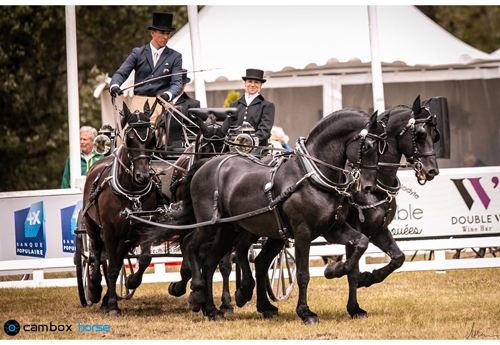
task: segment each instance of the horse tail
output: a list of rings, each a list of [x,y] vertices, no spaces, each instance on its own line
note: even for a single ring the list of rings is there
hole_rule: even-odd
[[[171,204],[164,220],[159,223],[164,225],[164,227],[158,226],[148,226],[148,228],[145,232],[149,233],[145,236],[147,242],[159,242],[168,241],[174,244],[180,244],[183,240],[194,228],[185,228],[181,229],[177,228],[169,228],[168,225],[179,225],[186,226],[192,224],[196,224],[196,220],[190,191],[190,187],[192,179],[197,170],[209,159],[207,158],[203,158],[194,163],[185,178],[183,178],[179,187],[181,190],[182,199],[179,201]]]

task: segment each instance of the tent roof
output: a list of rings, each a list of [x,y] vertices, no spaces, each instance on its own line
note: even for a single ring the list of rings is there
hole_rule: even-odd
[[[352,6],[331,5],[327,6],[216,6],[204,6],[198,15],[202,67],[198,67],[207,71],[202,74],[206,82],[218,80],[240,80],[248,67],[262,69],[268,73],[294,69],[313,69],[324,66],[345,65],[364,65],[371,61],[368,15],[367,6],[356,5]],[[499,60],[494,55],[490,55],[464,43],[433,22],[415,7],[402,6],[377,6],[377,13],[379,36],[379,48],[381,63],[408,66],[464,65],[484,61]],[[178,31],[169,41],[169,46],[183,54],[183,68],[193,71],[193,64],[189,23]]]

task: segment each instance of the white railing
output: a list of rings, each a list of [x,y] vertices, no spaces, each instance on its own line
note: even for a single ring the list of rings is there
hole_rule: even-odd
[[[432,270],[437,271],[456,269],[462,269],[496,267],[500,267],[500,257],[446,259],[446,251],[462,248],[481,248],[500,247],[500,237],[478,237],[476,238],[441,239],[424,240],[398,241],[398,245],[409,258],[416,252],[421,253],[425,252],[430,259],[415,261],[407,261],[395,272]],[[21,276],[7,280],[0,281],[0,288],[49,287],[77,286],[76,277],[60,278],[51,278],[49,273],[60,272],[76,272],[72,256],[64,258],[15,260],[0,261],[0,274],[3,278]],[[177,270],[168,272],[166,266],[175,266],[181,264],[182,258],[165,256],[166,257],[154,257],[152,261],[152,269],[144,274],[143,283],[173,282],[180,280],[180,274]],[[310,251],[310,257],[341,255],[345,254],[344,247],[340,245],[315,242]],[[372,271],[385,265],[387,263],[368,263],[370,257],[382,257],[386,255],[371,243],[360,261],[360,271]],[[310,267],[310,276],[323,276],[325,266]],[[221,274],[217,271],[213,281],[222,281]],[[235,280],[235,275],[233,271],[229,279]],[[136,263],[134,258],[131,263]]]

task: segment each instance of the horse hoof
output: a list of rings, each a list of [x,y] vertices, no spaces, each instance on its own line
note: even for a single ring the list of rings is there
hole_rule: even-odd
[[[220,310],[222,313],[227,314],[234,314],[234,309],[230,304],[229,306],[221,305]]]
[[[304,324],[319,324],[319,318],[316,316],[308,316],[310,317],[305,317],[302,319]]]
[[[327,279],[338,278],[343,276],[342,269],[343,263],[339,262],[332,262],[325,268],[324,275]]]
[[[112,309],[114,310],[109,310],[107,313],[108,316],[111,317],[121,317],[122,315],[120,310]]]
[[[240,308],[244,306],[249,300],[245,298],[242,292],[241,292],[239,288],[235,293],[235,299],[236,305]]]
[[[142,276],[138,278],[136,277],[139,277],[135,274],[131,274],[126,278],[125,285],[127,288],[128,289],[132,290],[137,289],[140,285],[142,281]]]
[[[99,286],[95,288],[90,288],[89,298],[92,303],[97,303],[101,300],[101,296],[102,292],[103,289],[101,285],[97,285]]]
[[[368,317],[367,313],[362,314],[364,313],[360,314],[351,315],[352,320],[353,319],[361,319],[368,318]]]
[[[270,319],[277,318],[278,316],[278,310],[270,310],[272,311],[268,311],[262,312],[264,319]]]
[[[212,321],[225,321],[226,319],[224,315],[225,314],[219,311],[217,311],[213,314],[208,316],[209,320]]]
[[[177,282],[173,282],[175,283],[171,283],[168,288],[168,293],[173,296],[178,297],[179,297],[185,294],[186,292],[185,286],[183,289],[179,289],[179,292],[178,289],[175,287],[177,287],[179,283]]]
[[[352,319],[360,319],[367,318],[368,316],[367,312],[364,310],[360,308],[358,308],[354,311],[349,313]]]
[[[204,302],[204,298],[201,298],[199,293],[197,297],[196,293],[193,292],[189,295],[188,300],[188,304],[190,308],[193,312],[199,312]]]

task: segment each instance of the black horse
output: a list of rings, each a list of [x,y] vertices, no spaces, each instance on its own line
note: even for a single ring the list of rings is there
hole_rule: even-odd
[[[231,108],[192,108],[189,113],[189,118],[198,128],[191,127],[191,131],[197,134],[193,145],[188,151],[183,153],[168,172],[161,178],[165,182],[164,190],[173,203],[183,199],[183,191],[180,187],[191,165],[201,158],[208,158],[229,152],[230,147],[226,141],[233,115],[237,114],[237,109]],[[223,280],[223,293],[221,297],[221,310],[228,313],[233,311],[229,289],[229,278],[232,268],[230,252],[220,260],[219,267]],[[192,276],[188,260],[185,256],[180,269],[181,281],[173,282],[169,285],[168,291],[172,296],[179,297],[185,294],[187,285]],[[157,146],[161,146],[166,140],[167,127],[169,112],[163,112],[157,119],[156,128],[158,129],[157,138],[164,138],[157,141]],[[180,252],[185,254],[185,244],[190,238],[179,238]],[[207,254],[212,244],[208,243],[200,249],[203,257]]]
[[[307,306],[307,287],[309,280],[309,253],[311,241],[320,235],[328,233],[340,244],[353,244],[355,248],[354,254],[336,271],[341,276],[352,270],[368,245],[368,238],[349,226],[342,226],[347,215],[351,187],[363,192],[369,192],[375,188],[380,144],[385,142],[378,124],[376,113],[371,116],[357,109],[346,109],[333,113],[319,121],[308,137],[299,141],[296,155],[285,158],[275,166],[269,167],[251,156],[241,155],[226,155],[199,162],[192,168],[191,180],[186,183],[187,192],[183,211],[193,213],[197,227],[190,235],[186,248],[192,273],[191,292],[188,301],[192,311],[203,309],[203,313],[211,319],[223,319],[223,314],[213,304],[212,279],[215,268],[222,257],[232,249],[233,241],[241,230],[245,230],[255,235],[280,240],[293,236],[295,243],[299,296],[296,311],[304,323],[318,323],[318,317]],[[199,255],[199,247],[215,236],[216,240],[208,257],[202,262]],[[258,300],[257,310],[266,316],[277,315],[277,310],[274,306],[260,305]],[[167,229],[157,232],[160,238],[174,238],[183,230]],[[348,159],[352,168],[351,172],[344,169]]]
[[[353,193],[352,200],[346,222],[369,238],[370,242],[377,246],[390,257],[391,261],[385,266],[372,272],[359,273],[359,264],[353,271],[348,274],[349,292],[347,311],[354,318],[359,318],[367,316],[367,312],[360,308],[356,296],[356,289],[360,287],[368,287],[373,284],[382,282],[386,277],[404,264],[405,256],[397,245],[388,227],[395,215],[396,209],[396,196],[400,187],[397,173],[403,154],[409,164],[413,166],[416,177],[421,184],[434,179],[439,173],[434,147],[434,143],[439,140],[439,133],[436,128],[436,115],[432,114],[426,104],[421,105],[420,97],[417,97],[411,107],[403,105],[392,108],[383,113],[381,117],[389,115],[386,129],[388,149],[386,153],[380,156],[377,188],[370,193]],[[339,262],[331,262],[325,270],[325,277],[330,278],[336,277],[335,270]],[[350,245],[346,245],[346,258],[352,256],[355,248]],[[328,234],[324,234],[325,239],[331,243],[335,240]]]
[[[391,256],[391,262],[384,267],[371,273],[367,272],[359,273],[359,265],[348,274],[349,294],[347,309],[352,318],[366,317],[367,313],[359,307],[356,296],[356,288],[370,285],[381,282],[391,273],[402,265],[405,259],[404,253],[399,249],[388,228],[396,211],[396,196],[400,187],[396,174],[403,154],[406,158],[407,162],[414,167],[417,179],[422,184],[433,179],[439,173],[433,144],[439,140],[439,133],[436,128],[436,116],[432,114],[426,104],[421,105],[420,97],[416,97],[412,107],[401,105],[386,111],[378,117],[380,122],[386,127],[387,137],[387,148],[380,157],[377,187],[372,193],[353,193],[346,222],[351,226],[368,237],[370,241]],[[245,252],[256,239],[252,234],[242,233],[239,237],[237,251],[238,261],[243,271],[241,283],[235,294],[236,303],[240,307],[250,300],[255,285]],[[277,239],[268,239],[256,259],[256,270],[258,303],[271,307],[266,291],[266,273],[271,261],[283,247],[284,241]],[[328,278],[339,277],[338,270],[343,264],[337,261],[329,264],[324,275]],[[329,233],[323,235],[330,243],[339,243]],[[346,251],[348,258],[355,248],[347,244]]]
[[[102,288],[101,284],[102,276],[100,267],[103,267],[107,285],[107,291],[102,300],[101,310],[113,316],[120,316],[121,312],[117,304],[116,283],[125,255],[143,241],[132,230],[132,225],[129,220],[121,216],[121,212],[126,208],[134,210],[155,210],[157,206],[157,200],[160,192],[152,176],[151,165],[152,150],[155,146],[155,134],[150,122],[150,109],[147,101],[142,112],[136,111],[132,114],[125,103],[123,109],[122,126],[124,130],[123,144],[111,155],[102,159],[93,165],[87,175],[83,193],[82,222],[90,239],[90,250],[94,261],[89,284],[91,303],[98,303],[101,298]],[[141,245],[142,252],[139,257],[139,270],[127,278],[127,288],[136,289],[141,283],[143,273],[151,262],[150,245]]]

